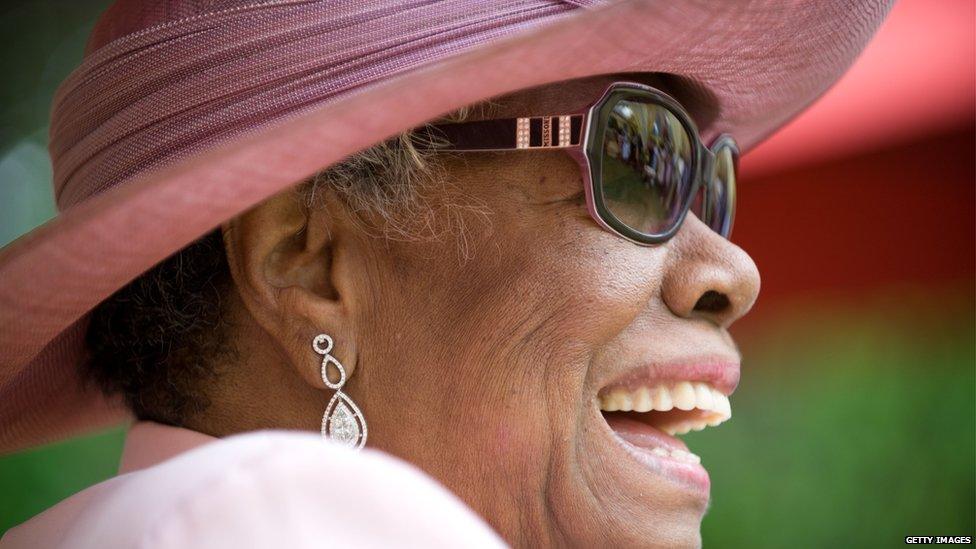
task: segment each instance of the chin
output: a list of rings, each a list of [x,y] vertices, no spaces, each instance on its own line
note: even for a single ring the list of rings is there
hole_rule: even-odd
[[[572,545],[588,545],[642,547],[695,547],[701,545],[700,525],[710,503],[710,478],[699,457],[691,452],[679,436],[692,430],[698,431],[730,419],[731,411],[728,398],[738,381],[738,364],[713,362],[706,366],[640,368],[602,386],[585,409],[576,446],[568,456],[565,470],[580,473],[567,476],[566,497],[559,528]],[[590,524],[587,528],[566,524]]]

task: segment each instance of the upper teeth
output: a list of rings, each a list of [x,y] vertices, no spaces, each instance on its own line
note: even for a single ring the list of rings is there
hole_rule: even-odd
[[[616,388],[599,397],[601,410],[610,412],[617,411],[633,411],[638,412],[659,411],[700,409],[706,413],[699,418],[683,418],[671,424],[661,425],[662,429],[671,434],[683,434],[693,429],[700,430],[707,426],[715,426],[731,418],[731,409],[728,397],[707,383],[682,381],[674,383],[628,389]]]

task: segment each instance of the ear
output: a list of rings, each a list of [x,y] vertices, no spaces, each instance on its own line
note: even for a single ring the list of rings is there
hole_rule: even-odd
[[[352,274],[355,270],[344,264],[353,259],[342,247],[343,242],[354,246],[354,238],[342,239],[344,228],[335,220],[341,208],[308,208],[294,190],[289,190],[267,200],[224,225],[223,232],[229,266],[238,293],[245,307],[258,326],[274,341],[284,359],[290,362],[306,382],[317,388],[325,388],[320,372],[321,357],[311,348],[314,337],[322,332],[330,335],[336,343],[332,353],[344,366],[348,377],[352,375],[356,362],[356,344],[346,295],[354,291]],[[326,196],[326,203],[335,203],[331,196]]]

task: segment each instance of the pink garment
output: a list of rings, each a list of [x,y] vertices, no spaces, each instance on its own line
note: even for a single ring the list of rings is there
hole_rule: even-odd
[[[49,547],[76,548],[223,548],[265,547],[284,548],[325,547],[505,547],[496,534],[455,496],[413,466],[383,453],[367,449],[359,453],[325,442],[312,433],[265,431],[218,439],[196,432],[149,422],[135,423],[126,440],[118,476],[84,490],[7,532],[0,542],[1,549]]]

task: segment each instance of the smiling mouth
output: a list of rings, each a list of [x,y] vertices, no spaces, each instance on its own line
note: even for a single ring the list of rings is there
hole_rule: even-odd
[[[600,410],[610,429],[626,443],[659,459],[678,462],[699,468],[700,458],[688,450],[685,444],[674,436],[718,425],[732,417],[729,397],[707,382],[678,381],[630,388],[612,388],[599,396]]]

